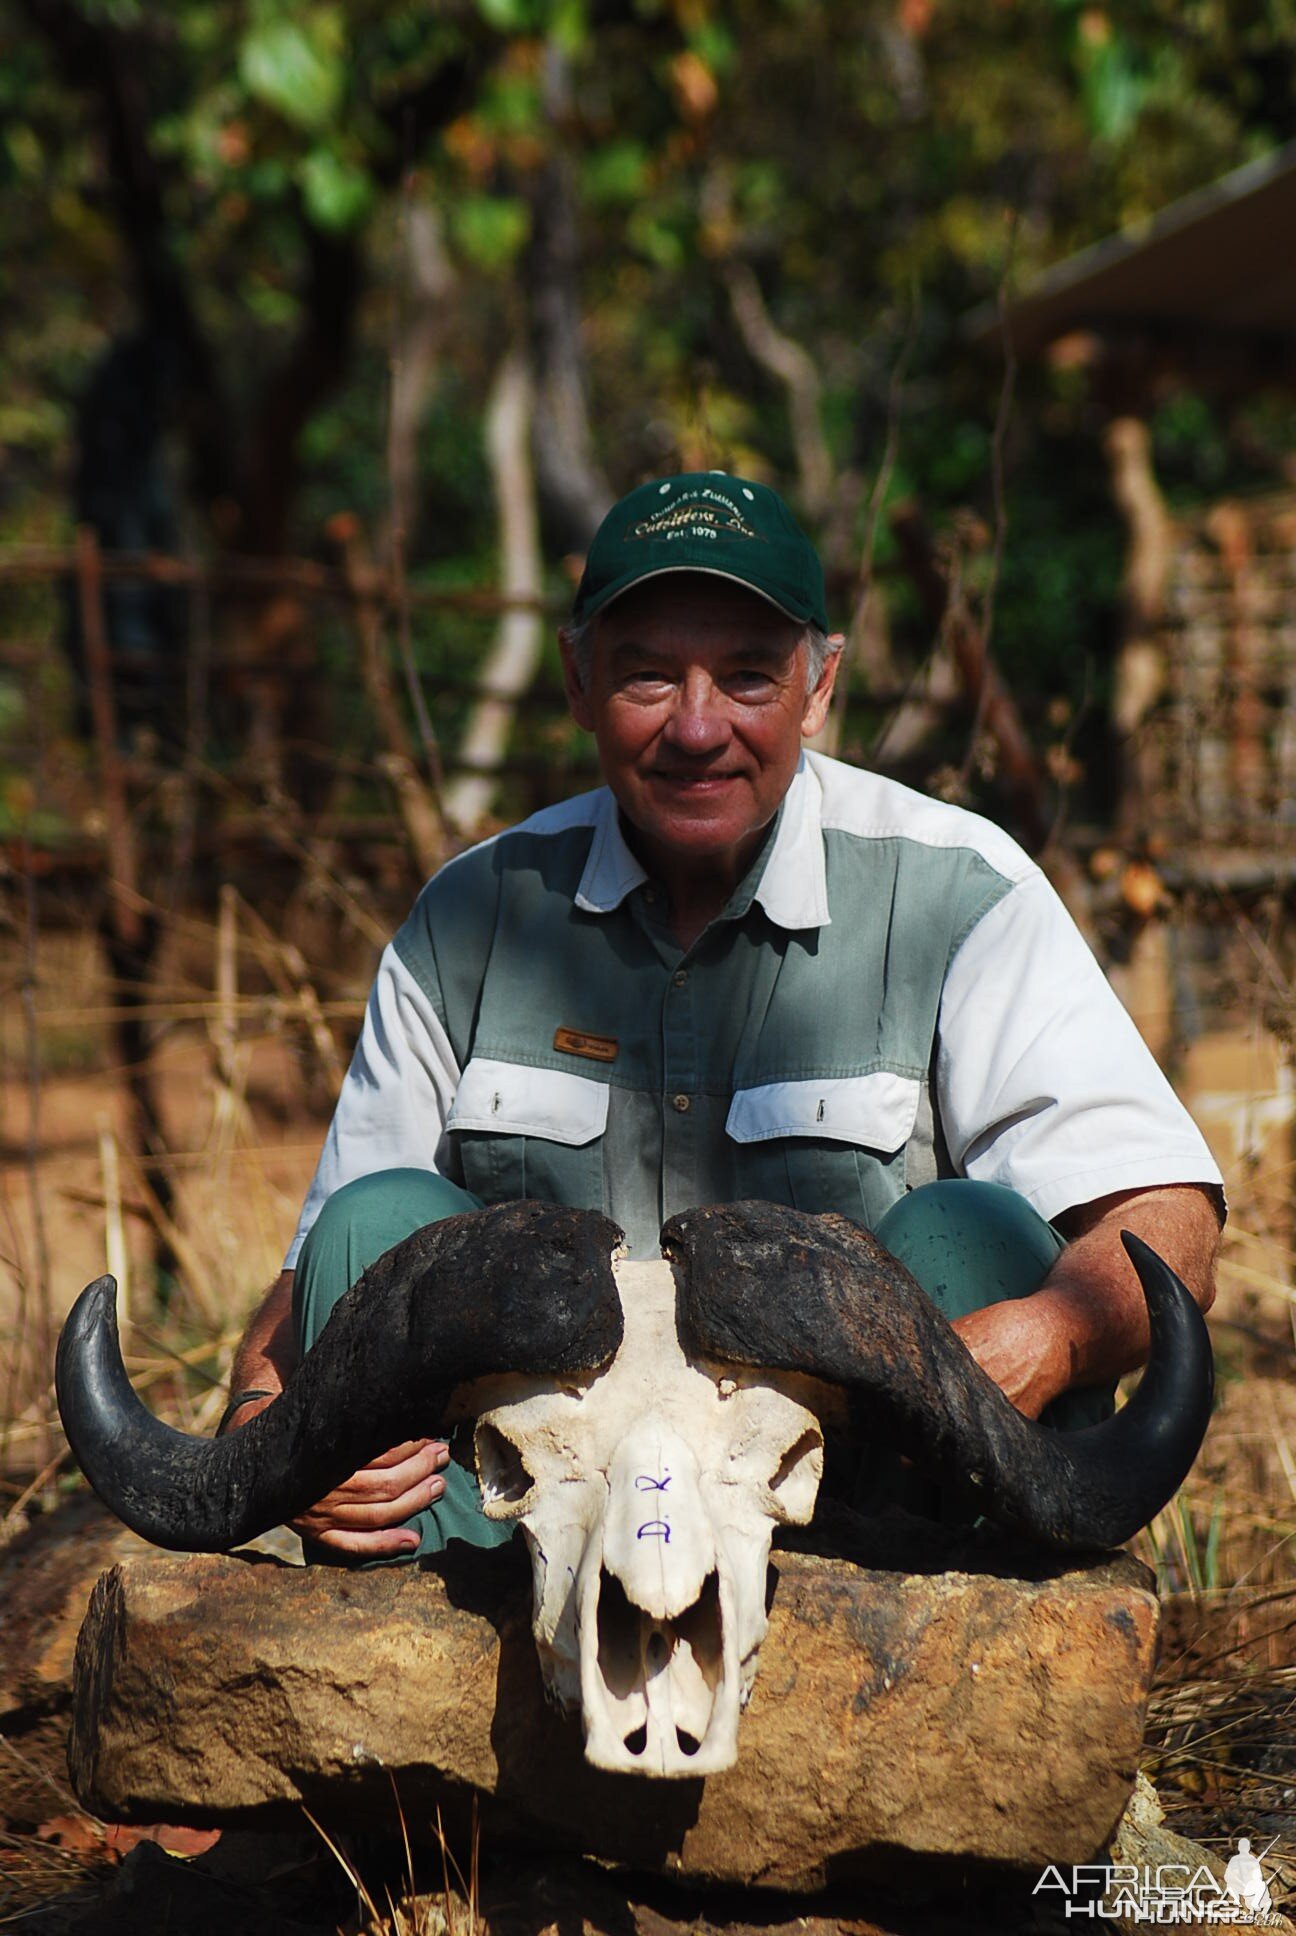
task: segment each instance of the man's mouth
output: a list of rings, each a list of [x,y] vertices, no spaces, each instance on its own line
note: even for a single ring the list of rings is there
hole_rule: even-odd
[[[726,771],[683,771],[656,769],[653,776],[659,783],[685,790],[697,790],[707,788],[718,788],[738,780],[741,776],[735,773]]]

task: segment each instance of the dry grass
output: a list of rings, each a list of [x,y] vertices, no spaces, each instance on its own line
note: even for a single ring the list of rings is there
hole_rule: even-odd
[[[479,1823],[474,1805],[466,1875],[445,1835],[439,1809],[435,1821],[441,1887],[433,1892],[420,1892],[406,1818],[394,1780],[392,1784],[405,1867],[400,1885],[380,1884],[384,1906],[380,1906],[363,1873],[363,1862],[347,1850],[306,1810],[307,1817],[355,1890],[361,1919],[355,1936],[485,1936],[486,1925],[480,1910],[479,1862],[480,1846]]]
[[[357,1015],[370,964],[367,950],[320,983],[318,1011],[309,1022],[263,972],[251,937],[236,955],[235,983],[217,987],[218,925],[192,922],[168,939],[149,994],[174,1196],[171,1237],[181,1237],[182,1268],[160,1304],[151,1277],[151,1258],[162,1228],[143,1170],[130,1158],[120,1070],[110,1065],[108,1016],[119,998],[85,935],[39,936],[39,1081],[34,1094],[13,1015],[0,1008],[0,1408],[0,1546],[59,1482],[63,1469],[48,1365],[36,1345],[113,1250],[126,1261],[129,1317],[123,1329],[131,1378],[160,1415],[190,1431],[210,1432],[222,1408],[232,1352],[248,1310],[277,1269],[328,1118],[309,1035],[323,1014],[345,1054],[347,1020]],[[1147,1764],[1174,1828],[1223,1851],[1239,1833],[1296,1855],[1296,1381],[1294,1377],[1289,1158],[1230,1177],[1232,1217],[1212,1324],[1219,1364],[1219,1404],[1199,1464],[1180,1494],[1136,1543],[1167,1596],[1167,1653],[1148,1719]],[[356,1931],[368,1936],[480,1936],[475,1835],[468,1876],[461,1875],[442,1836],[438,1887],[421,1892],[410,1853],[399,1885],[367,1883],[362,1860],[324,1836],[356,1892]],[[0,1900],[27,1906],[69,1889],[94,1892],[105,1874],[103,1848],[68,1849],[28,1834],[0,1835]],[[0,953],[0,979],[21,974],[21,959]],[[37,1228],[42,1216],[50,1238],[45,1282]],[[111,1144],[120,1158],[115,1180],[105,1159]]]

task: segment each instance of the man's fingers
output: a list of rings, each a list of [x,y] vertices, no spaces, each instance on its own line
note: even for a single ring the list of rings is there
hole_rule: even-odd
[[[316,1543],[333,1550],[364,1558],[393,1558],[416,1551],[419,1543],[417,1535],[406,1529],[363,1531],[350,1531],[332,1529],[308,1534]]]
[[[426,1449],[436,1448],[448,1454],[448,1447],[445,1441],[433,1438],[421,1438],[404,1442],[370,1461],[363,1470],[380,1469],[396,1465]]]
[[[428,1441],[418,1450],[405,1456],[384,1455],[383,1459],[360,1469],[327,1496],[329,1500],[355,1504],[371,1504],[397,1500],[423,1482],[438,1477],[448,1462],[448,1450],[440,1441]]]
[[[445,1481],[438,1475],[419,1477],[408,1487],[392,1495],[374,1499],[359,1497],[344,1487],[329,1495],[293,1522],[298,1529],[308,1528],[312,1537],[327,1529],[372,1530],[394,1527],[435,1503],[444,1495]]]

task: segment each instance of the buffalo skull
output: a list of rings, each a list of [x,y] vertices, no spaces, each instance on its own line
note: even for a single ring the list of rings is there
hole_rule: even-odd
[[[511,1375],[465,1394],[480,1411],[473,1440],[485,1511],[491,1519],[520,1521],[531,1552],[534,1577],[534,1632],[547,1689],[562,1706],[582,1713],[587,1758],[597,1767],[667,1776],[704,1774],[729,1766],[736,1757],[739,1714],[750,1692],[766,1624],[767,1560],[775,1525],[810,1521],[824,1462],[819,1411],[827,1395],[796,1375],[705,1367],[686,1356],[677,1335],[675,1274],[667,1261],[613,1265],[625,1321],[622,1345],[609,1368],[580,1385]]]
[[[879,1436],[963,1493],[978,1511],[1058,1550],[1111,1547],[1132,1536],[1176,1491],[1198,1450],[1211,1411],[1211,1352],[1201,1313],[1173,1271],[1136,1237],[1124,1239],[1149,1307],[1152,1351],[1137,1392],[1114,1418],[1079,1433],[1053,1433],[1020,1415],[901,1266],[849,1220],[755,1203],[689,1211],[663,1227],[661,1262],[625,1263],[618,1229],[599,1214],[523,1202],[466,1214],[420,1230],[377,1261],[345,1296],[278,1400],[244,1427],[212,1443],[175,1432],[150,1416],[129,1386],[117,1342],[112,1279],[83,1291],[61,1335],[56,1372],[61,1415],[74,1453],[100,1496],[142,1536],[181,1550],[225,1550],[296,1515],[393,1442],[438,1431],[448,1417],[472,1417],[486,1513],[522,1522],[534,1562],[534,1630],[549,1692],[582,1715],[588,1759],[598,1767],[664,1776],[705,1774],[731,1765],[765,1627],[766,1564],[774,1526],[810,1519],[822,1469],[824,1420],[845,1395]]]

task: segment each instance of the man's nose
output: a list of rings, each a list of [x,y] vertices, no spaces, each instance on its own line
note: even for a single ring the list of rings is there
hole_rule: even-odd
[[[730,727],[723,696],[709,677],[700,671],[690,671],[682,681],[677,702],[663,731],[667,742],[678,750],[693,755],[709,753],[723,746],[729,737]]]

